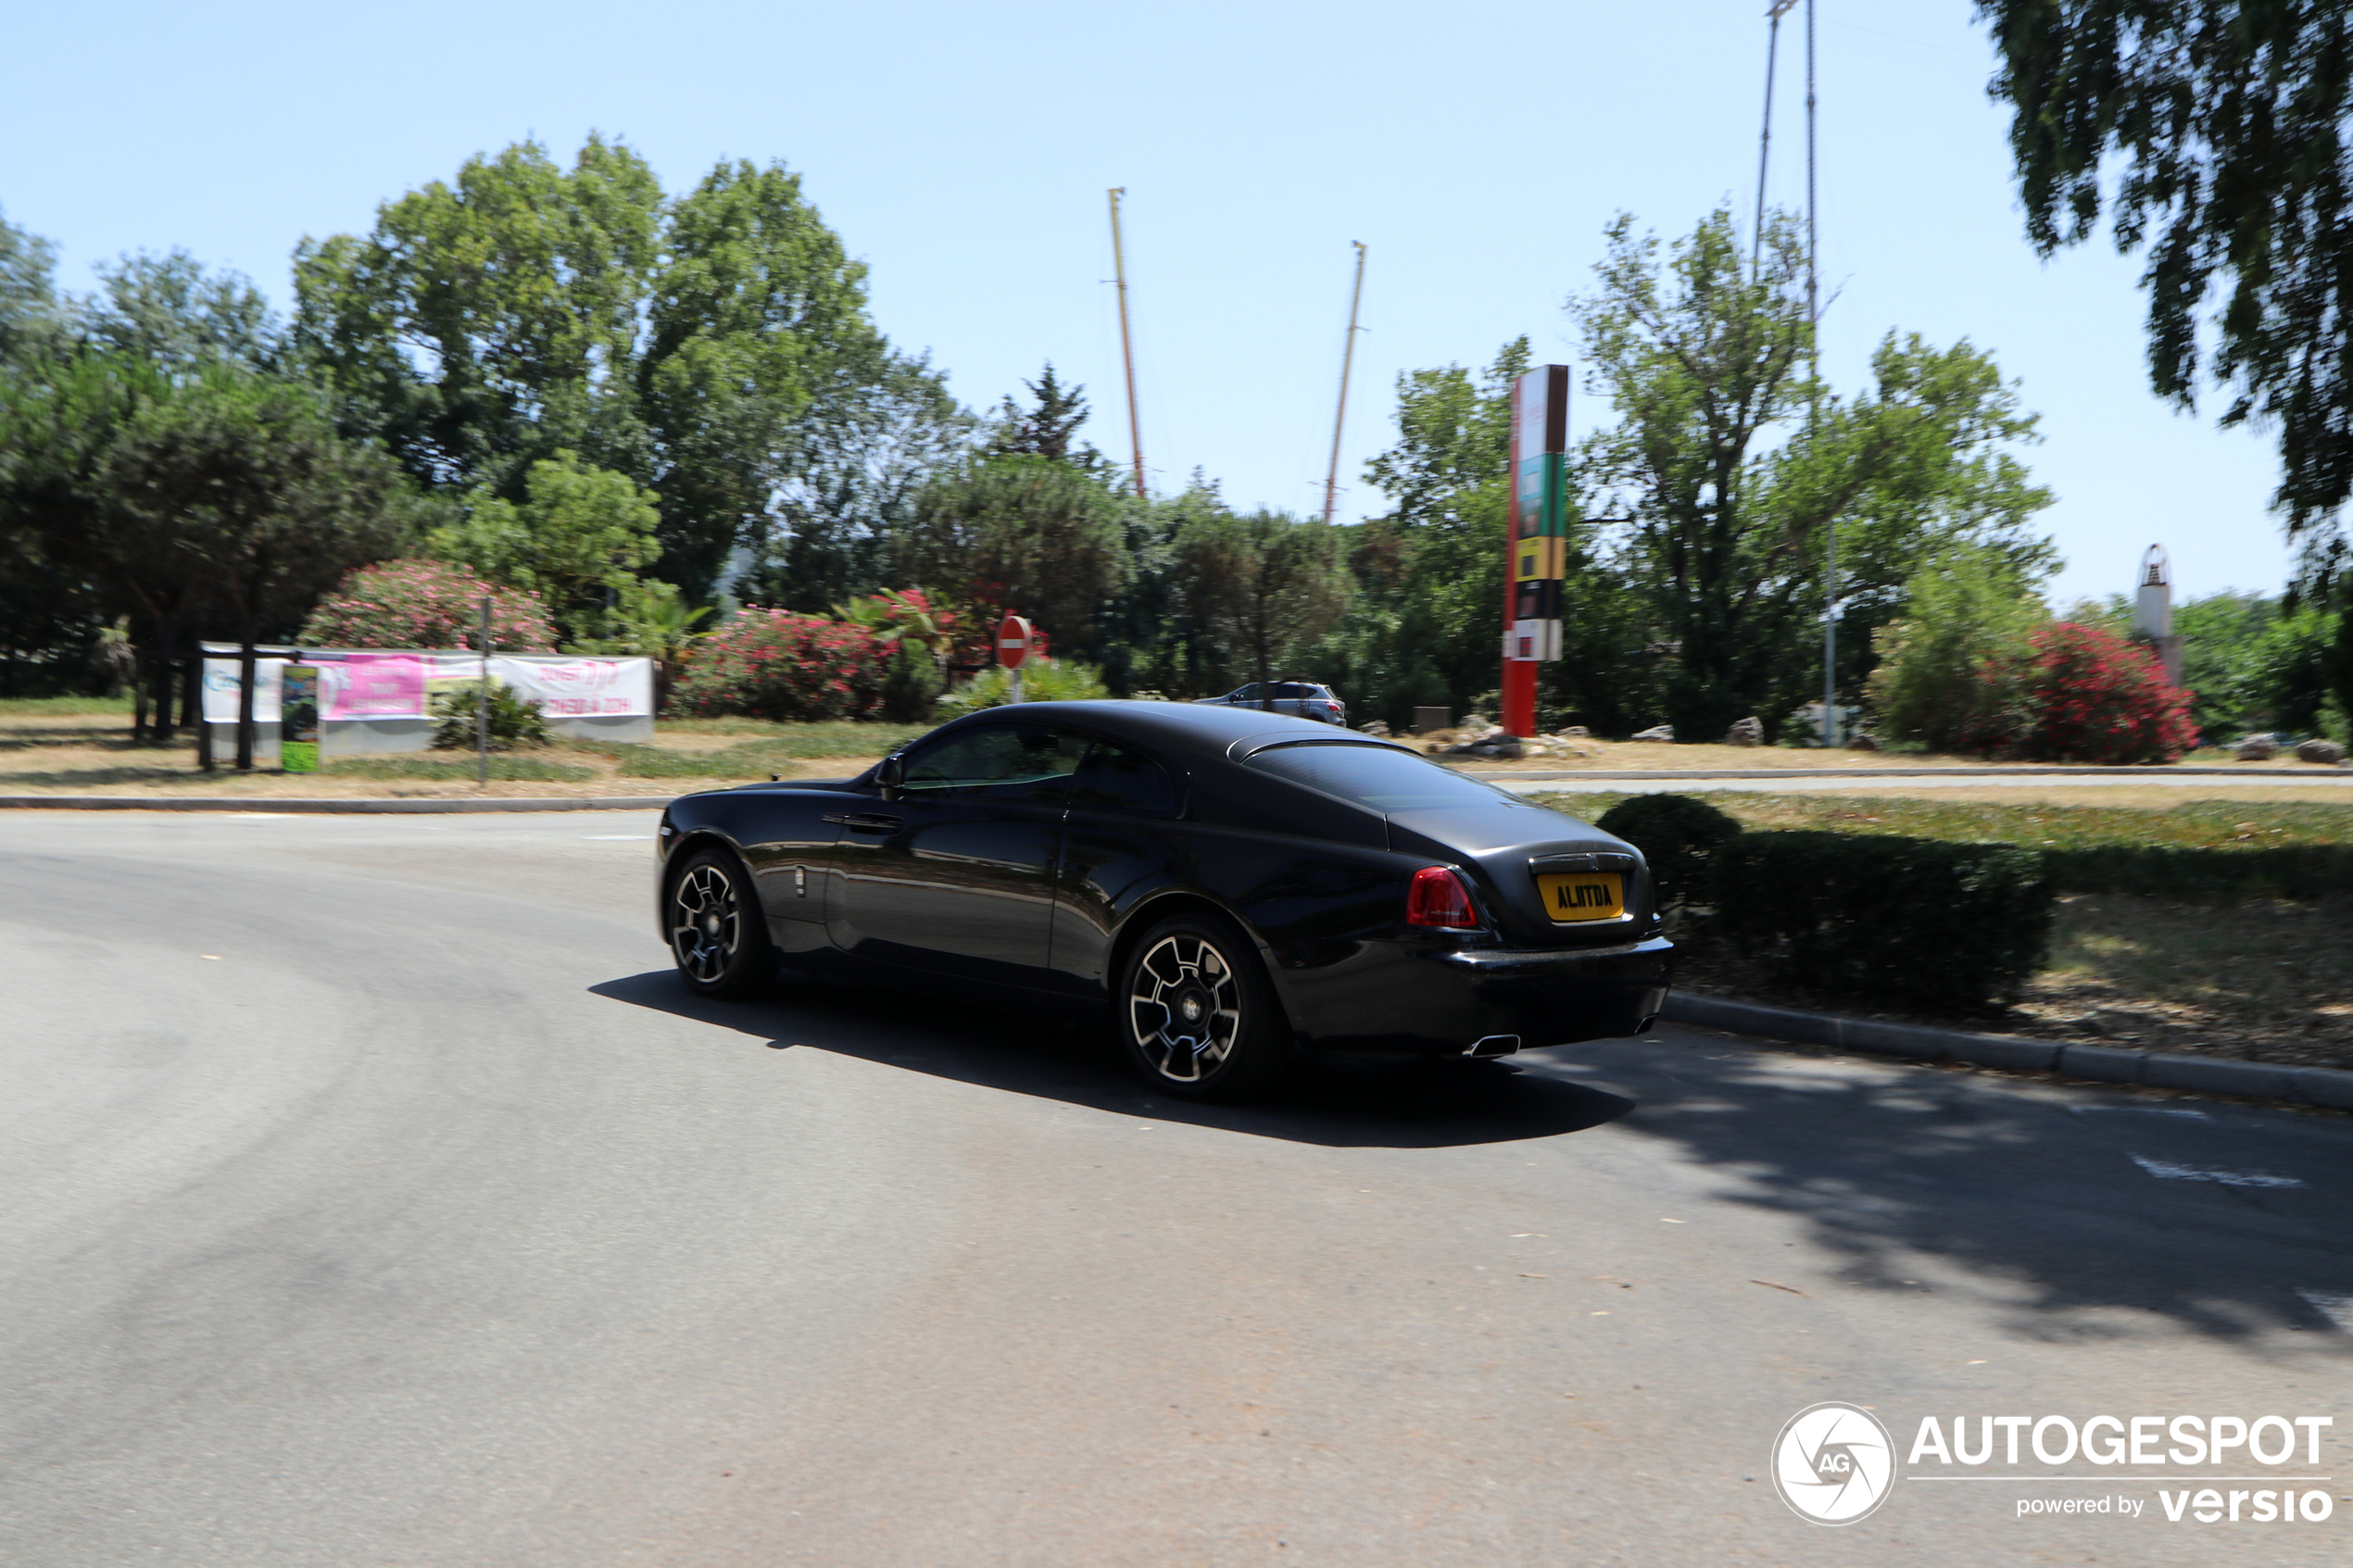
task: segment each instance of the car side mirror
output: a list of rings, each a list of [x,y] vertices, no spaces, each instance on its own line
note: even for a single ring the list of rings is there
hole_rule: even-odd
[[[903,784],[903,755],[894,753],[884,758],[877,768],[876,781],[885,800],[896,800]]]

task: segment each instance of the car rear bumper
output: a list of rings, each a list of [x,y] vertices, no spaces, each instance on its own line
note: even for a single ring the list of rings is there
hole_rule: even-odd
[[[1367,943],[1342,962],[1312,968],[1283,965],[1277,971],[1299,1035],[1311,1049],[1368,1055],[1490,1055],[1642,1033],[1662,1009],[1673,974],[1673,945],[1662,937],[1599,948],[1564,949],[1411,947],[1402,944]]]

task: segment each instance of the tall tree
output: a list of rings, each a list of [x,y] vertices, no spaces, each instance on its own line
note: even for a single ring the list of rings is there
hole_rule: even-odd
[[[54,287],[55,244],[8,222],[0,215],[0,368],[31,368],[63,352],[71,339],[68,314]]]
[[[1317,521],[1305,521],[1262,509],[1243,516],[1216,511],[1189,519],[1175,540],[1175,553],[1190,612],[1220,644],[1233,665],[1248,670],[1259,686],[1262,704],[1272,705],[1270,686],[1287,662],[1332,632],[1352,596],[1342,531]]]
[[[631,147],[592,135],[566,171],[535,141],[466,160],[453,184],[436,181],[381,207],[371,233],[304,241],[295,255],[296,345],[330,380],[350,427],[383,439],[422,482],[465,490],[484,482],[517,496],[529,462],[568,446],[604,465],[651,477],[633,390],[649,283],[660,250],[662,195],[653,172]]]
[[[2353,9],[2314,0],[1978,0],[2002,62],[1989,91],[2013,109],[2010,138],[2030,237],[2045,255],[2088,238],[2106,205],[2120,252],[2145,251],[2149,375],[2158,393],[2187,409],[2205,372],[2230,393],[2223,424],[2260,421],[2276,428],[2283,473],[2274,501],[2310,575],[2322,582],[2342,564],[2347,546],[2338,520],[2353,486]],[[2201,366],[2201,337],[2211,342],[2211,358]]]
[[[1661,261],[1658,244],[1622,217],[1610,228],[1597,290],[1570,307],[1583,331],[1591,377],[1615,407],[1620,423],[1592,437],[1580,456],[1586,477],[1631,520],[1609,541],[1671,659],[1663,692],[1672,721],[1692,737],[1719,735],[1734,719],[1755,713],[1771,726],[1808,691],[1823,601],[1825,532],[1840,530],[1842,618],[1851,628],[1839,674],[1851,686],[1869,671],[1868,628],[1900,605],[1902,585],[1927,554],[1962,543],[1994,548],[2030,573],[2048,563],[2050,546],[2024,530],[2049,495],[2031,484],[2010,447],[2032,437],[2033,422],[1991,361],[1965,342],[1945,350],[1890,333],[1873,356],[1874,386],[1843,399],[1806,373],[1811,337],[1805,299],[1803,238],[1786,215],[1768,219],[1760,267],[1753,271],[1727,211],[1718,209]]]
[[[168,371],[184,371],[220,359],[266,369],[280,362],[283,330],[266,300],[246,277],[231,270],[208,270],[184,250],[174,250],[161,257],[138,254],[98,268],[100,294],[83,302],[78,313],[81,336],[93,347],[148,361]]]
[[[1128,583],[1132,564],[1126,546],[1122,500],[1095,477],[1070,464],[1031,455],[987,457],[929,484],[918,499],[911,523],[892,541],[896,569],[904,583],[937,591],[961,608],[1017,611],[1038,621],[1060,649],[1093,651],[1107,607]]]
[[[628,146],[592,136],[567,171],[534,142],[468,161],[453,187],[435,182],[383,207],[371,234],[306,243],[297,256],[297,342],[332,378],[352,429],[381,435],[426,483],[464,492],[484,485],[519,503],[532,464],[565,448],[659,495],[661,572],[698,600],[712,597],[743,564],[798,530],[792,508],[847,487],[850,505],[870,500],[873,486],[847,483],[856,470],[887,470],[926,444],[899,439],[949,400],[925,365],[895,354],[866,315],[865,275],[782,165],[724,161],[673,203]]]

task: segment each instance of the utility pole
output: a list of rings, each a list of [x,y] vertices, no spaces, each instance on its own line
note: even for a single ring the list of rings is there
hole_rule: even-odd
[[[1121,223],[1121,200],[1126,188],[1115,187],[1109,190],[1110,211],[1126,396],[1131,430],[1135,492],[1140,499],[1146,496],[1145,472],[1137,401]]]
[[[1809,396],[1809,440],[1818,431],[1818,301],[1817,210],[1817,116],[1815,0],[1806,0],[1806,296],[1809,328],[1809,372],[1815,387]],[[1836,640],[1839,595],[1836,516],[1825,519],[1824,692],[1822,720],[1822,745],[1833,748],[1839,744],[1836,696]]]
[[[1327,481],[1323,521],[1328,525],[1332,521],[1336,508],[1338,464],[1340,460],[1347,399],[1353,364],[1353,340],[1358,332],[1359,311],[1367,246],[1361,242],[1352,242],[1355,251],[1354,279],[1344,350],[1334,435]]]
[[[1798,0],[1775,0],[1768,13],[1768,56],[1765,88],[1755,229],[1753,239],[1752,275],[1761,280],[1761,250],[1763,232],[1763,216],[1766,205],[1772,107],[1777,72],[1778,31],[1780,19],[1797,5]]]

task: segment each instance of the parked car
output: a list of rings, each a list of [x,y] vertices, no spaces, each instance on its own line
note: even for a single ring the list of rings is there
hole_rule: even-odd
[[[754,784],[681,797],[662,815],[654,889],[660,929],[688,987],[719,997],[755,997],[786,967],[1103,1021],[1146,1080],[1177,1097],[1234,1098],[1263,1088],[1296,1052],[1474,1058],[1646,1031],[1665,1002],[1673,962],[1642,855],[1626,841],[1392,746],[1310,721],[1240,709],[1090,700],[992,708],[944,725],[850,781]]]
[[[1298,681],[1270,682],[1271,702],[1262,705],[1260,684],[1251,683],[1223,696],[1193,700],[1199,705],[1252,709],[1310,719],[1342,727],[1346,727],[1345,705],[1334,691],[1327,685]]]

